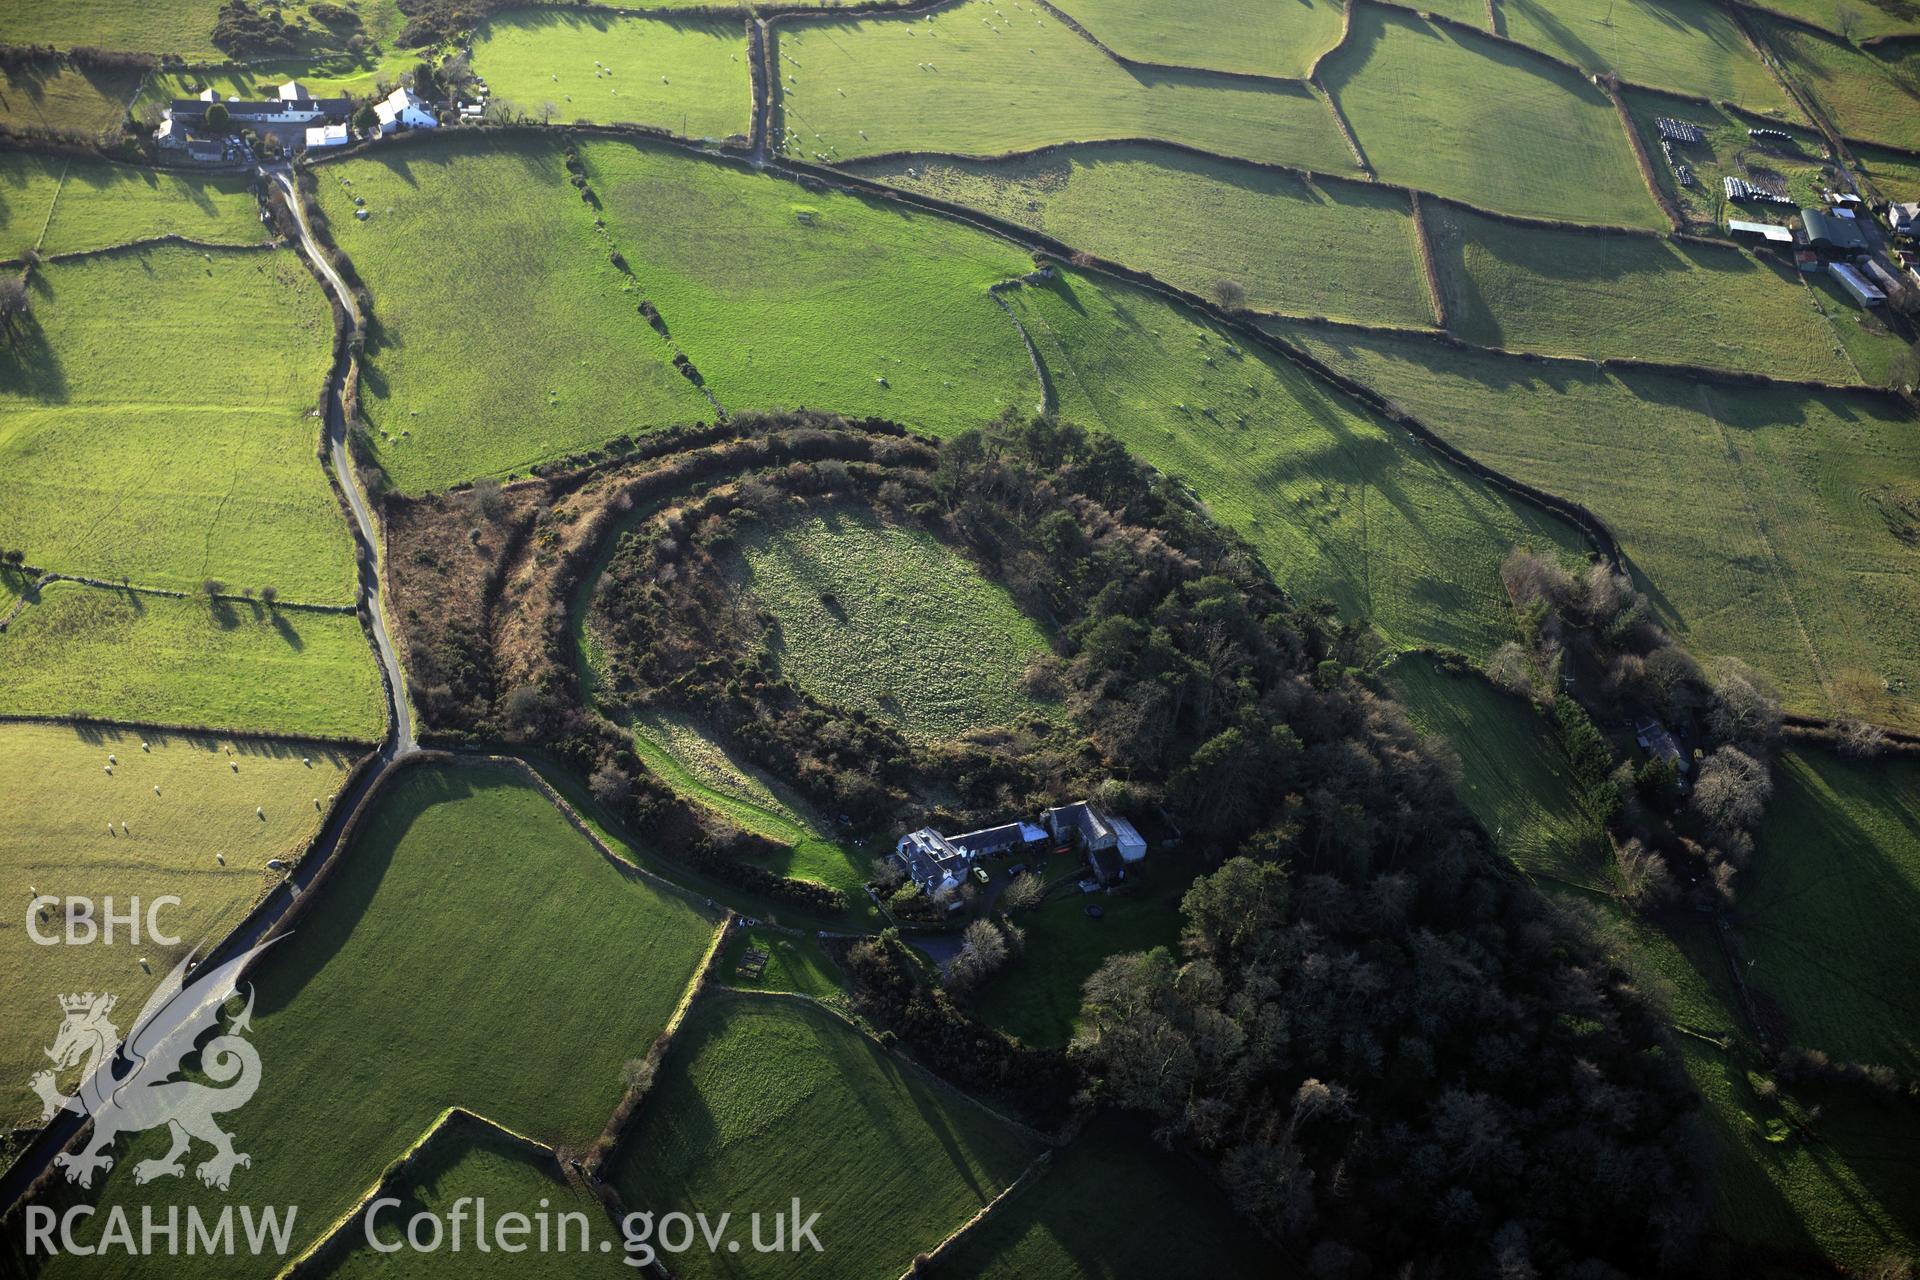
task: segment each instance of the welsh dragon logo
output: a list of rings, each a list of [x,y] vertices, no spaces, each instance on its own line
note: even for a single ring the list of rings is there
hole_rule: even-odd
[[[184,1160],[196,1138],[215,1150],[195,1171],[202,1183],[226,1191],[235,1167],[251,1165],[249,1155],[234,1148],[233,1135],[221,1130],[214,1117],[243,1107],[259,1086],[260,1063],[257,1051],[243,1036],[250,1028],[254,992],[249,984],[243,1013],[200,1048],[199,1073],[214,1084],[175,1078],[203,1035],[219,1026],[221,1010],[236,991],[245,967],[269,942],[185,983],[190,954],[154,992],[123,1041],[109,1017],[117,997],[90,993],[59,996],[64,1019],[52,1047],[44,1051],[55,1067],[35,1074],[30,1085],[43,1101],[42,1122],[65,1110],[92,1117],[92,1134],[83,1150],[54,1157],[70,1181],[89,1188],[95,1172],[113,1168],[112,1150],[119,1136],[167,1125],[173,1145],[163,1158],[141,1160],[133,1169],[136,1184],[184,1174]],[[84,1079],[72,1096],[56,1092],[56,1073],[81,1065]]]

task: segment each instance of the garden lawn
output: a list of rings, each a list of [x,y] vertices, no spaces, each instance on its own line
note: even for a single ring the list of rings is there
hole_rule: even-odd
[[[824,1257],[842,1280],[894,1280],[914,1258],[963,1223],[1019,1175],[1041,1150],[1039,1142],[878,1045],[826,1010],[796,999],[717,994],[695,1006],[636,1122],[609,1164],[608,1177],[627,1203],[664,1211],[733,1211],[735,1218],[786,1211],[797,1193],[805,1214],[819,1213],[815,1230],[822,1252],[712,1253],[698,1249],[676,1256],[674,1270],[685,1277],[814,1275]]]
[[[713,417],[712,405],[671,366],[672,352],[637,310],[641,295],[610,259],[611,247],[595,229],[593,211],[569,184],[558,140],[450,137],[317,168],[318,202],[336,242],[368,286],[374,299],[360,405],[373,430],[373,455],[399,489],[412,493],[525,470],[533,464],[588,449],[621,434]],[[370,218],[357,221],[355,199],[363,199]]]
[[[1007,295],[1043,356],[1065,420],[1111,431],[1141,460],[1185,482],[1213,514],[1253,544],[1277,582],[1303,601],[1330,599],[1345,618],[1370,620],[1393,645],[1447,647],[1483,655],[1511,636],[1511,611],[1496,568],[1509,549],[1521,542],[1578,556],[1585,546],[1573,529],[1445,464],[1428,449],[1279,356],[1238,346],[1239,339],[1198,316],[1143,290],[1066,275]]]
[[[1216,1190],[1211,1171],[1183,1152],[1169,1153],[1155,1144],[1144,1128],[1109,1114],[1094,1121],[987,1220],[971,1227],[926,1273],[933,1277],[971,1278],[985,1276],[1081,1277],[1085,1280],[1156,1280],[1164,1276],[1269,1277],[1279,1275],[1273,1250]]]
[[[1623,94],[1662,188],[1694,230],[1707,235],[1724,235],[1726,218],[1779,223],[1797,223],[1797,207],[1823,203],[1822,192],[1834,188],[1833,167],[1827,163],[1825,141],[1813,130],[1781,120],[1766,125],[1732,111],[1649,90],[1630,89]],[[1696,180],[1692,186],[1681,187],[1662,153],[1657,121],[1661,116],[1700,126],[1704,136],[1700,143],[1673,143],[1674,158],[1692,170]],[[1795,206],[1756,204],[1730,205],[1724,198],[1724,178],[1740,178],[1791,196]],[[1792,143],[1755,140],[1747,130],[1763,126],[1789,133]]]
[[[679,344],[729,411],[804,408],[882,417],[941,434],[982,425],[1010,406],[1033,407],[1041,398],[1028,355],[986,289],[1031,269],[1031,259],[1003,241],[940,216],[849,196],[808,190],[785,180],[640,142],[584,140],[580,149],[614,239]]]
[[[1792,110],[1791,102],[1727,11],[1706,0],[1506,0],[1500,0],[1499,9],[1506,36],[1575,64],[1587,73],[1614,73],[1626,81],[1731,103],[1752,111]]]
[[[1337,369],[1390,397],[1459,448],[1508,474],[1589,506],[1617,534],[1660,621],[1698,657],[1738,656],[1772,676],[1791,710],[1821,715],[1856,715],[1884,723],[1920,728],[1920,710],[1908,692],[1920,679],[1920,500],[1920,442],[1896,402],[1875,394],[1712,386],[1686,377],[1647,373],[1618,374],[1452,350],[1418,339],[1364,339],[1297,326],[1289,335]]]
[[[790,992],[825,1000],[839,996],[843,989],[840,971],[816,940],[804,934],[791,934],[762,928],[738,929],[721,960],[721,979],[729,985],[754,990]],[[755,978],[739,973],[738,968],[749,946],[764,951],[768,958],[760,977]]]
[[[1355,169],[1325,103],[1303,83],[1262,83],[1188,71],[1123,67],[1055,18],[1032,7],[1001,9],[1008,0],[975,0],[922,15],[868,17],[849,22],[787,21],[775,27],[779,76],[776,121],[784,121],[783,150],[799,158],[832,162],[907,149],[991,156],[1061,142],[1137,138],[1161,139],[1246,158],[1349,174]]]
[[[971,1008],[982,1020],[1033,1046],[1064,1046],[1076,1031],[1084,982],[1111,956],[1165,947],[1177,953],[1183,922],[1181,902],[1199,869],[1162,850],[1129,871],[1119,892],[1091,895],[1080,893],[1075,882],[1080,866],[1046,858],[1034,870],[1050,879],[1062,876],[1042,905],[1013,918],[1026,933],[1025,951],[996,976],[972,999]],[[1098,906],[1103,914],[1098,920],[1087,915],[1089,905]]]
[[[1820,1048],[1836,1060],[1885,1064],[1908,1078],[1920,1073],[1920,947],[1912,926],[1920,914],[1920,764],[1896,757],[1874,762],[1850,761],[1814,749],[1783,752],[1775,770],[1776,793],[1767,809],[1758,849],[1739,880],[1740,939],[1753,964],[1750,981],[1780,1004],[1792,1043]]]
[[[45,586],[0,637],[0,714],[88,717],[373,741],[381,735],[385,718],[382,685],[369,643],[353,613],[309,611],[282,606],[273,612],[254,602],[171,597],[58,582]]]
[[[489,19],[473,34],[473,70],[485,78],[494,97],[536,118],[599,123],[637,123],[659,126],[681,136],[714,139],[747,134],[752,111],[746,36],[740,21],[652,19],[550,9],[512,10]]]
[[[597,1136],[622,1094],[621,1064],[644,1053],[663,1028],[712,938],[714,924],[682,900],[624,873],[598,853],[518,770],[481,763],[419,765],[391,778],[297,927],[254,969],[253,1041],[263,1064],[259,1092],[229,1123],[253,1163],[235,1172],[232,1191],[256,1204],[299,1205],[293,1253],[318,1237],[445,1108],[460,1105],[541,1142],[582,1150]],[[131,1162],[165,1151],[163,1129],[125,1143],[99,1202],[217,1207],[229,1199],[190,1176],[133,1187]],[[52,1259],[43,1275],[176,1275],[176,1259]],[[255,1275],[260,1264],[244,1256],[198,1262],[199,1275]]]
[[[61,60],[45,59],[0,69],[0,123],[18,129],[50,129],[90,136],[117,131],[125,119],[127,106],[141,83],[138,73],[80,68]],[[0,18],[0,42],[14,38],[5,34],[6,21]],[[60,0],[35,0],[50,9],[57,6]]]
[[[238,588],[276,587],[286,601],[345,605],[354,599],[352,548],[347,525],[316,454],[321,423],[314,411],[331,359],[331,317],[320,288],[291,251],[198,250],[161,244],[51,263],[33,273],[31,325],[23,341],[0,353],[0,544],[26,549],[28,562],[44,569],[178,590],[195,590],[208,575]]]
[[[357,1215],[325,1246],[307,1275],[345,1280],[406,1274],[457,1278],[524,1277],[539,1268],[558,1268],[570,1276],[633,1276],[620,1245],[619,1228],[585,1182],[568,1180],[555,1152],[525,1141],[463,1111],[452,1112],[410,1157],[407,1169],[381,1191],[400,1202],[376,1207],[372,1232],[396,1253],[380,1253],[369,1241],[366,1214]],[[538,1232],[542,1213],[551,1235],[551,1255],[567,1261],[530,1264],[527,1251],[505,1252],[497,1246],[517,1240],[495,1234],[496,1226],[507,1213],[525,1213]],[[406,1249],[405,1227],[417,1214],[431,1214],[446,1223],[455,1212],[465,1214],[458,1253],[449,1244],[430,1254]],[[516,1241],[531,1249],[541,1237],[530,1232]],[[485,1222],[476,1229],[477,1200],[486,1206]],[[599,1242],[613,1240],[611,1251],[599,1253]]]
[[[1612,888],[1609,848],[1600,822],[1582,808],[1567,759],[1546,718],[1526,699],[1497,690],[1478,674],[1446,672],[1428,655],[1407,654],[1394,663],[1385,680],[1421,732],[1444,740],[1461,761],[1458,793],[1504,855],[1529,873],[1607,892]]]
[[[159,981],[193,950],[203,953],[234,927],[257,895],[279,878],[265,867],[268,859],[296,857],[314,835],[354,759],[351,752],[319,744],[223,739],[168,731],[16,723],[0,725],[0,788],[8,798],[0,823],[0,875],[19,901],[0,942],[0,1074],[23,1085],[46,1061],[41,1052],[61,1023],[60,994],[91,990],[116,994],[123,1031]],[[113,944],[37,946],[22,925],[29,889],[45,895],[92,899],[99,916],[109,895],[121,915],[137,900],[142,919],[137,940],[120,924]],[[10,1125],[38,1123],[40,1104],[22,1088],[0,1114]],[[146,909],[167,894],[179,904],[160,906],[156,922],[178,945],[159,944],[147,935]],[[39,927],[44,934],[61,934],[64,908],[55,906]]]
[[[1477,345],[1590,358],[1634,358],[1841,383],[1858,381],[1831,326],[1793,268],[1734,246],[1710,247],[1653,236],[1613,235],[1514,225],[1435,203],[1426,210],[1452,334]]]
[[[1259,0],[1194,0],[1172,7],[1147,0],[1060,0],[1055,7],[1069,15],[1120,56],[1144,63],[1170,64],[1255,75],[1305,79],[1319,56],[1339,43],[1342,27],[1342,8],[1329,0],[1316,0],[1278,5]],[[1021,16],[1035,13],[1032,6],[1015,1],[1008,16],[1017,28]]]
[[[978,209],[1060,239],[1074,248],[1143,271],[1191,292],[1209,296],[1222,279],[1242,285],[1249,309],[1384,325],[1431,328],[1435,319],[1419,260],[1407,196],[1376,185],[1254,167],[1150,145],[1125,143],[1067,149],[998,161],[916,156],[856,166],[865,176]]]
[[[1343,110],[1362,150],[1381,178],[1505,213],[1578,222],[1664,229],[1667,224],[1640,174],[1620,118],[1602,92],[1576,75],[1522,51],[1391,8],[1368,4],[1357,7],[1347,43],[1324,63],[1321,78]]]
[[[1864,49],[1787,22],[1756,19],[1754,25],[1788,64],[1789,74],[1809,89],[1842,135],[1911,149],[1920,149],[1920,39],[1905,39]]]
[[[1019,687],[1023,669],[1032,658],[1050,653],[1045,633],[1016,604],[1004,588],[983,578],[975,566],[924,529],[886,524],[866,508],[844,506],[750,526],[739,538],[731,571],[742,588],[777,619],[774,646],[781,674],[823,701],[880,716],[917,739],[944,739],[972,729],[1009,724],[1028,713],[1049,714]]]

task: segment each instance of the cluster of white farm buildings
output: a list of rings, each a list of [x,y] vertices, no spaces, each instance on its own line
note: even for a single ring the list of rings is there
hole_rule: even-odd
[[[286,147],[314,151],[346,145],[355,139],[351,121],[356,109],[352,100],[345,97],[317,97],[296,80],[279,85],[274,97],[257,100],[221,98],[210,88],[193,98],[175,98],[164,112],[154,139],[161,148],[183,152],[189,160],[213,163],[232,158],[236,146],[231,136],[249,128],[256,134],[277,133]],[[434,104],[407,87],[398,87],[372,104],[376,123],[366,136],[386,136],[403,130],[436,128],[442,122]],[[208,114],[217,103],[226,110],[226,124],[222,127],[209,126]],[[462,115],[478,113],[463,106]]]
[[[1077,851],[1087,860],[1092,880],[1103,886],[1117,883],[1125,876],[1126,868],[1144,859],[1148,843],[1126,818],[1103,812],[1087,800],[1046,810],[1037,824],[1021,820],[948,837],[927,826],[899,837],[893,858],[922,892],[934,898],[953,895],[982,857],[1037,853],[1049,851]]]

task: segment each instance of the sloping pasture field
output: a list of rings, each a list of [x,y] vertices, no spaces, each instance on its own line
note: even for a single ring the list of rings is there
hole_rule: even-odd
[[[1288,335],[1321,359],[1404,406],[1458,447],[1506,473],[1590,506],[1617,534],[1662,622],[1698,656],[1737,655],[1772,676],[1793,711],[1854,715],[1890,724],[1920,726],[1920,708],[1907,692],[1920,677],[1913,660],[1920,651],[1920,490],[1920,444],[1896,404],[1879,396],[1716,386],[1683,376],[1621,374],[1454,351],[1415,339],[1363,339],[1300,327]]]
[[[610,247],[594,226],[594,213],[570,184],[558,141],[450,136],[316,169],[317,200],[334,238],[372,293],[374,311],[362,373],[362,410],[373,429],[372,452],[399,490],[418,493],[482,476],[499,476],[590,447],[623,433],[713,417],[712,406],[670,364],[672,353],[637,310],[641,295],[610,259]],[[365,200],[366,222],[355,218],[356,199]]]
[[[1239,346],[1236,337],[1153,294],[1072,275],[1007,295],[1043,355],[1064,419],[1113,432],[1141,459],[1187,483],[1219,520],[1239,531],[1259,551],[1277,582],[1303,600],[1330,599],[1346,618],[1369,618],[1395,645],[1441,645],[1484,654],[1509,637],[1512,621],[1496,566],[1513,544],[1526,543],[1577,557],[1585,546],[1572,528],[1448,466],[1403,431],[1389,426],[1282,359]]]
[[[741,589],[777,619],[775,649],[782,674],[824,701],[876,715],[918,739],[948,738],[971,729],[1009,724],[1026,713],[1047,713],[1020,689],[1021,672],[1030,660],[1051,652],[1040,626],[1022,612],[1004,588],[983,578],[960,554],[922,529],[887,524],[862,507],[844,506],[789,519],[756,523],[738,539],[738,556],[729,569]]]
[[[1782,1006],[1792,1043],[1820,1047],[1838,1060],[1885,1064],[1908,1077],[1920,1072],[1920,947],[1911,927],[1920,906],[1920,764],[1899,757],[1873,762],[1849,761],[1817,750],[1786,751],[1775,770],[1776,787],[1754,857],[1740,877],[1741,938],[1753,962],[1753,980]]]
[[[1304,79],[1320,54],[1338,45],[1342,29],[1341,6],[1328,0],[1275,5],[1256,0],[1194,0],[1172,7],[1145,0],[1062,0],[1056,6],[1121,56],[1145,63],[1170,64],[1273,77]],[[1031,5],[1012,2],[1009,16],[1017,27],[1023,15],[1039,16]]]
[[[728,945],[720,966],[721,981],[741,989],[798,993],[822,1000],[840,996],[843,989],[840,971],[816,940],[803,934],[792,934],[764,929],[747,928],[736,930],[736,936]],[[757,979],[738,971],[749,947],[766,952],[767,959]]]
[[[240,730],[375,740],[386,720],[381,680],[369,644],[354,614],[280,607],[272,612],[256,602],[161,596],[57,581],[44,587],[0,637],[0,713],[63,717],[71,715]]]
[[[1397,660],[1385,680],[1421,732],[1447,740],[1460,758],[1463,778],[1456,790],[1503,854],[1530,873],[1606,891],[1611,888],[1610,855],[1600,822],[1582,809],[1567,760],[1545,718],[1525,699],[1498,690],[1477,674],[1450,674],[1425,655],[1409,654]]]
[[[1521,0],[1504,0],[1500,7],[1506,36],[1569,61],[1590,73],[1613,72],[1627,82],[1730,102],[1755,112],[1794,112],[1791,102],[1727,12],[1707,0]]]
[[[473,35],[473,69],[486,78],[494,96],[536,117],[549,114],[557,121],[656,124],[680,136],[718,139],[748,132],[751,110],[747,42],[739,20],[666,20],[539,8],[504,12],[488,19]]]
[[[993,0],[976,0],[922,15],[878,16],[847,22],[787,22],[777,26],[778,109],[788,131],[783,149],[800,158],[834,162],[904,149],[990,156],[1065,141],[1160,138],[1224,154],[1345,174],[1354,167],[1325,104],[1303,84],[1264,84],[1184,71],[1156,71],[1123,67],[1063,24],[1031,6],[1003,12]]]
[[[1913,149],[1920,148],[1920,82],[1920,38],[1904,39],[1863,49],[1836,38],[1824,37],[1794,23],[1759,19],[1754,21],[1764,37],[1789,64],[1789,73],[1809,88],[1842,135]]]
[[[0,544],[22,547],[40,568],[189,591],[210,575],[240,587],[275,586],[287,600],[344,605],[352,600],[352,548],[342,515],[316,456],[320,420],[313,414],[331,357],[332,319],[320,289],[292,252],[194,249],[166,244],[59,261],[32,273],[32,318],[25,337],[0,355]]]
[[[679,344],[729,411],[806,407],[857,416],[878,415],[933,432],[960,430],[992,419],[1009,406],[1032,407],[1040,396],[1027,353],[986,290],[990,284],[1031,270],[1031,259],[1003,241],[945,218],[879,202],[821,191],[650,144],[596,139],[581,143],[581,157],[603,202],[610,235]]]
[[[1794,17],[1837,35],[1851,27],[1859,39],[1891,34],[1920,33],[1920,10],[1906,0],[1884,0],[1880,3],[1852,3],[1848,0],[1766,0],[1762,8]]]
[[[13,44],[51,44],[62,48],[89,45],[110,49],[220,58],[222,54],[210,43],[222,0],[170,0],[165,5],[138,0],[19,0],[0,15],[0,41]]]
[[[824,1258],[846,1280],[893,1280],[915,1256],[955,1229],[1019,1175],[1040,1150],[1040,1143],[809,1002],[775,997],[716,995],[697,1004],[681,1031],[658,1081],[607,1173],[625,1202],[663,1212],[730,1209],[737,1219],[786,1211],[799,1188],[804,1215],[817,1212],[821,1253],[714,1253],[698,1248],[670,1260],[679,1275],[772,1277],[816,1274]]]
[[[1586,223],[1661,228],[1667,225],[1640,175],[1619,117],[1602,92],[1576,75],[1513,48],[1422,19],[1406,11],[1367,4],[1357,8],[1348,41],[1323,64],[1321,77],[1348,118],[1360,147],[1381,178],[1505,213]]]
[[[1658,237],[1595,234],[1495,221],[1456,207],[1433,204],[1425,209],[1453,334],[1478,345],[1591,358],[1627,357],[1843,383],[1859,380],[1832,328],[1792,266],[1754,255],[1734,245],[1710,247]]]
[[[622,1094],[622,1062],[643,1055],[672,1013],[712,936],[713,923],[683,900],[626,874],[602,857],[519,771],[484,763],[434,763],[412,768],[386,782],[364,824],[296,927],[254,969],[253,1041],[263,1064],[258,1094],[229,1122],[253,1164],[235,1172],[233,1190],[256,1204],[298,1205],[293,1253],[317,1239],[446,1107],[459,1105],[540,1141],[582,1151],[597,1135]],[[97,1202],[218,1208],[228,1197],[190,1176],[133,1186],[132,1165],[166,1150],[164,1129],[125,1144]],[[63,1256],[50,1261],[43,1275],[172,1276],[177,1259]],[[243,1255],[200,1262],[208,1276],[258,1274],[259,1262]]]
[[[1796,208],[1755,204],[1729,205],[1724,199],[1724,178],[1733,176],[1768,185],[1778,182],[1799,206],[1822,203],[1821,190],[1831,189],[1831,167],[1827,162],[1825,140],[1812,129],[1782,121],[1766,124],[1721,108],[1650,90],[1630,89],[1623,92],[1662,189],[1702,234],[1723,234],[1724,220],[1731,216],[1753,221],[1785,223],[1795,220]],[[1703,142],[1673,144],[1674,157],[1692,170],[1697,181],[1691,186],[1680,186],[1662,154],[1657,122],[1661,116],[1693,124],[1703,129]],[[1782,130],[1795,140],[1790,144],[1754,140],[1747,131],[1756,126]]]
[[[92,899],[99,915],[109,894],[116,912],[124,914],[137,899],[142,919],[137,940],[120,924],[113,944],[37,946],[17,914],[0,936],[0,1071],[21,1085],[48,1063],[41,1053],[60,1023],[59,994],[90,990],[117,994],[122,1029],[164,976],[191,951],[203,953],[233,928],[257,894],[279,879],[265,863],[299,854],[317,830],[354,757],[349,750],[316,744],[238,741],[161,731],[16,723],[0,725],[0,787],[9,798],[0,819],[0,875],[19,894],[22,914],[29,888],[43,895]],[[40,1102],[22,1088],[0,1114],[8,1125],[38,1122]],[[180,944],[159,944],[147,935],[146,909],[164,894],[179,900],[158,910],[157,924]],[[38,929],[59,936],[64,908],[54,907]]]
[[[124,121],[128,104],[141,84],[138,72],[102,71],[77,67],[65,61],[42,60],[0,69],[0,123],[21,129],[50,128],[70,133],[97,134],[116,130]],[[0,33],[0,40],[12,39]]]
[[[21,151],[0,151],[0,258],[16,259],[31,248],[53,255],[100,248],[173,233],[202,242],[241,245],[261,243],[267,238],[248,179],[232,175],[191,175],[120,165],[91,159]]]
[[[1376,185],[1237,164],[1147,144],[1119,144],[1068,149],[1001,160],[917,156],[851,165],[865,176],[995,214],[1060,239],[1076,248],[1153,274],[1172,284],[1206,296],[1224,279],[1243,286],[1248,307],[1282,314],[1313,315],[1364,323],[1427,328],[1435,322],[1419,262],[1409,203],[1403,194]]]
[[[372,1229],[382,1245],[399,1251],[381,1254],[369,1241],[365,1213],[346,1223],[306,1274],[343,1280],[394,1275],[467,1277],[525,1277],[537,1269],[554,1268],[570,1276],[631,1276],[616,1224],[585,1182],[566,1178],[557,1156],[462,1112],[454,1112],[412,1156],[404,1176],[381,1192],[401,1202],[376,1208]],[[407,1249],[406,1226],[418,1213],[448,1220],[464,1197],[466,1218],[458,1252],[446,1244],[433,1253]],[[529,1252],[503,1252],[494,1226],[507,1213],[525,1214],[535,1228],[517,1241],[530,1250],[535,1245],[542,1212],[550,1233],[539,1263],[531,1262]],[[485,1205],[486,1222],[475,1223],[480,1203]],[[599,1244],[611,1240],[614,1247],[602,1253]],[[477,1235],[492,1247],[476,1248]]]
[[[970,1228],[928,1272],[932,1277],[1029,1276],[1078,1276],[1093,1280],[1145,1280],[1174,1275],[1247,1278],[1276,1275],[1273,1252],[1215,1191],[1206,1170],[1158,1147],[1147,1133],[1116,1117],[1095,1121],[1055,1156],[1047,1170],[1005,1202],[991,1218]]]
[[[1856,162],[1879,188],[1883,199],[1898,202],[1908,202],[1920,199],[1920,157],[1863,144],[1854,144],[1850,146]]]

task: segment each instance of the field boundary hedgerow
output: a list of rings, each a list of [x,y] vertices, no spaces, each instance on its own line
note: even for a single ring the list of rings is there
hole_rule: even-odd
[[[1623,127],[1630,149],[1642,178],[1654,200],[1668,220],[1672,232],[1677,235],[1683,232],[1687,223],[1674,201],[1668,196],[1658,178],[1632,114],[1617,84],[1606,78],[1600,78],[1597,82],[1613,107]]]
[[[937,1263],[943,1253],[955,1245],[967,1231],[986,1223],[1006,1202],[1051,1170],[1055,1149],[1049,1148],[1041,1151],[1017,1177],[970,1217],[956,1227],[932,1247],[918,1255],[901,1274],[898,1280],[913,1280],[914,1276],[924,1274],[930,1264]]]
[[[1424,216],[1421,193],[1410,192],[1411,219],[1415,237],[1416,249],[1422,268],[1430,303],[1438,330],[1451,335],[1451,318],[1446,304],[1440,271]]]
[[[1310,84],[1327,107],[1334,124],[1347,146],[1359,169],[1371,182],[1379,182],[1378,175],[1371,165],[1337,99],[1317,75]]]
[[[1203,75],[1267,85],[1277,84],[1296,85],[1305,83],[1304,79],[1176,63],[1169,63],[1131,58],[1114,50],[1070,15],[1059,9],[1047,0],[1032,0],[1033,4],[1093,45],[1114,62],[1129,69]]]
[[[332,1259],[338,1249],[346,1246],[348,1228],[383,1192],[395,1187],[421,1155],[459,1125],[471,1124],[532,1154],[551,1160],[556,1171],[565,1174],[559,1153],[554,1147],[511,1129],[479,1113],[457,1104],[445,1108],[437,1118],[383,1169],[379,1177],[352,1206],[327,1226],[306,1249],[287,1262],[275,1275],[273,1280],[297,1280],[314,1266]]]
[[[1308,68],[1307,81],[1318,85],[1320,69],[1326,58],[1344,48],[1351,34],[1357,0],[1343,0],[1342,11],[1342,23],[1339,37],[1334,44],[1318,53]]]
[[[722,915],[705,952],[688,981],[666,1023],[643,1057],[647,1072],[646,1079],[629,1082],[583,1162],[583,1172],[593,1183],[602,1181],[602,1171],[607,1160],[613,1157],[632,1124],[697,1000],[716,985],[715,975],[728,939],[741,918],[729,907]]]
[[[49,263],[60,263],[136,249],[171,245],[203,251],[242,252],[274,251],[284,247],[275,240],[265,239],[258,243],[242,244],[202,241],[177,233],[170,232],[148,237],[140,237],[111,244],[42,255],[42,261]],[[0,263],[11,264],[24,260],[17,258],[0,259]],[[48,220],[50,226],[53,211],[50,207]],[[43,226],[42,243],[46,231]]]
[[[1026,327],[1001,295],[1006,290],[1015,286],[1010,282],[1003,281],[989,287],[988,292],[996,304],[1014,325],[1025,347],[1041,390],[1042,397],[1040,411],[1044,415],[1050,415],[1057,411],[1058,403],[1050,374]]]

